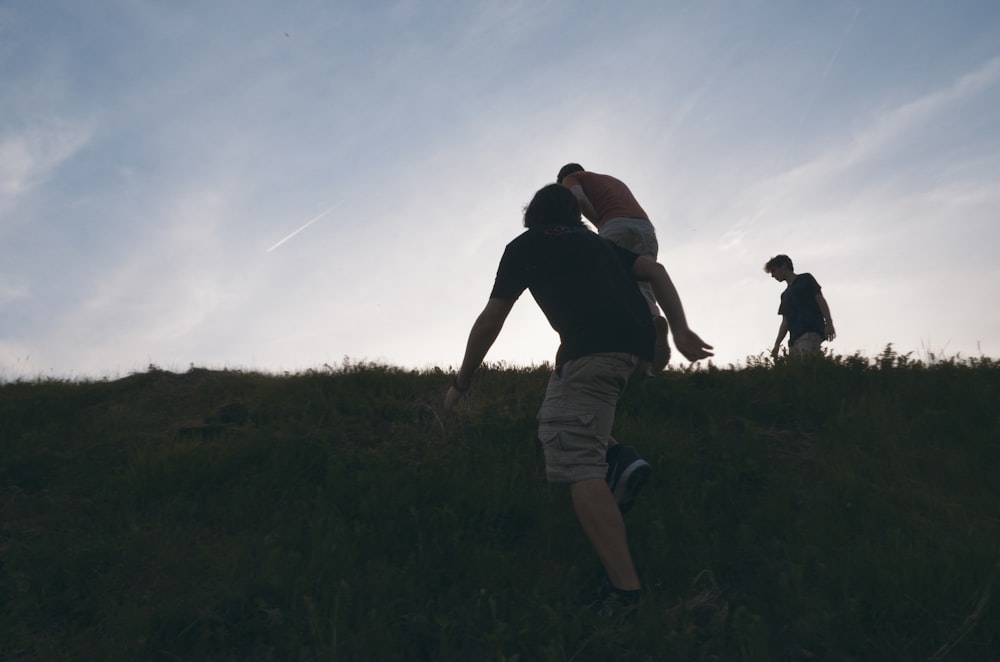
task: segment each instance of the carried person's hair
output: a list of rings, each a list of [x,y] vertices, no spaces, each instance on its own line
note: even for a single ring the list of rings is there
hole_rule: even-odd
[[[531,228],[546,225],[582,225],[581,214],[577,200],[573,193],[559,184],[550,184],[537,191],[531,201],[524,210],[524,227]]]
[[[564,178],[568,175],[577,172],[581,172],[585,170],[579,163],[570,163],[563,166],[559,171],[557,177],[557,183],[561,184]]]

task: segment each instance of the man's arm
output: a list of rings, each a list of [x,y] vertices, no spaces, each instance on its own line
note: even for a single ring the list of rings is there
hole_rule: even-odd
[[[583,215],[596,227],[599,219],[596,211],[591,202],[583,190],[582,186],[578,185],[574,185],[569,188],[576,197]]]
[[[824,335],[827,340],[833,340],[836,336],[836,334],[832,318],[828,304],[820,291],[816,295],[816,301],[825,322]]]
[[[485,307],[474,323],[469,335],[462,364],[455,378],[455,383],[447,392],[444,405],[446,409],[452,409],[461,399],[464,393],[471,385],[473,374],[482,362],[498,336],[513,306],[516,301],[490,297]]]
[[[788,331],[788,325],[787,316],[782,315],[782,322],[779,328],[778,334],[776,338],[775,343],[772,349],[772,356],[776,356],[780,350],[780,346]]]
[[[645,256],[639,256],[633,264],[633,274],[637,279],[649,282],[657,301],[665,315],[677,349],[690,361],[695,361],[712,356],[712,352],[706,351],[713,349],[688,327],[685,313],[679,295],[666,270],[661,264]]]

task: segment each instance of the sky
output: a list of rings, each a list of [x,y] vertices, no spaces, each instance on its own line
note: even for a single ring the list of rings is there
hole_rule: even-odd
[[[626,181],[657,228],[661,260],[679,290],[690,327],[716,348],[715,365],[737,367],[769,350],[778,334],[780,285],[762,271],[769,257],[785,253],[822,285],[839,334],[829,347],[835,354],[877,356],[888,344],[918,359],[1000,356],[1000,4],[992,0],[504,0],[211,0],[0,0],[0,380],[117,378],[155,366],[176,372],[199,367],[281,373],[368,362],[421,370],[459,366],[471,325],[486,303],[504,246],[522,231],[522,207],[570,161]],[[527,292],[517,304],[486,361],[524,367],[553,361],[558,340]]]

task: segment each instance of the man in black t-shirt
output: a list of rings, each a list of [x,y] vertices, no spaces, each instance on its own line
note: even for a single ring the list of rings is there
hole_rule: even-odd
[[[652,360],[654,328],[643,298],[630,271],[638,256],[608,241],[595,241],[596,235],[582,225],[558,224],[529,229],[507,245],[490,297],[514,302],[528,288],[552,327],[560,336],[561,343],[556,355],[556,365],[597,352],[620,351],[636,355],[647,362]]]
[[[810,273],[795,274],[792,259],[785,255],[779,255],[774,257],[765,264],[764,270],[777,281],[786,283],[786,288],[782,293],[778,314],[782,316],[782,322],[771,354],[776,355],[786,334],[789,334],[789,351],[796,354],[819,352],[823,340],[833,340],[836,334],[828,304],[822,294],[820,285]]]
[[[637,286],[637,280],[648,281],[668,321],[677,349],[692,362],[712,355],[709,346],[689,328],[679,296],[663,266],[648,257],[639,256],[597,236],[583,226],[576,197],[564,187],[554,183],[538,191],[524,212],[525,232],[506,246],[489,300],[470,331],[463,362],[445,398],[445,408],[452,409],[470,387],[474,373],[497,338],[512,307],[527,288],[560,338],[555,367],[538,415],[539,436],[544,452],[548,481],[568,485],[577,518],[607,572],[608,591],[626,604],[636,604],[640,587],[629,549],[622,515],[649,472],[648,466],[631,447],[619,445],[611,436],[615,407],[629,381],[644,375],[653,356],[654,328],[646,303]]]

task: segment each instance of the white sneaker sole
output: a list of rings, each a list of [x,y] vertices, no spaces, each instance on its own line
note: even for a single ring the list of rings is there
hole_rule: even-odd
[[[630,504],[636,497],[648,479],[651,473],[650,465],[644,459],[637,459],[630,464],[623,472],[614,489],[613,493],[617,502],[620,507]]]

